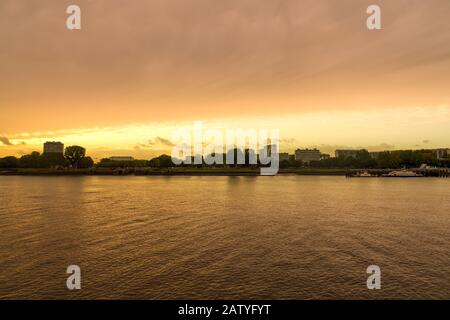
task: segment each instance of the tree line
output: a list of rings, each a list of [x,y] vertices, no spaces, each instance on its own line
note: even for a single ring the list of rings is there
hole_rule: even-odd
[[[334,158],[323,159],[319,161],[314,161],[309,164],[310,167],[319,168],[344,168],[367,169],[386,169],[409,168],[416,168],[423,164],[439,167],[450,167],[450,158],[444,159],[438,159],[433,150],[401,150],[380,152],[373,158],[367,150],[359,150],[355,157],[348,157],[343,156]]]
[[[90,168],[94,166],[94,162],[92,158],[86,155],[86,149],[79,146],[70,146],[65,149],[64,154],[58,153],[46,153],[40,154],[39,152],[35,151],[30,154],[24,155],[19,158],[11,156],[0,158],[0,168],[62,168],[66,167],[79,168]]]
[[[444,159],[438,159],[432,150],[410,150],[386,151],[378,153],[376,157],[372,157],[367,150],[359,150],[354,157],[348,156],[344,156],[333,158],[328,158],[317,161],[305,162],[294,160],[293,158],[280,162],[280,168],[299,168],[304,167],[317,168],[382,169],[409,168],[418,167],[423,164],[440,167],[450,167],[450,158]],[[98,167],[99,168],[128,168],[141,167],[164,168],[174,167],[171,156],[164,154],[149,160],[115,161],[107,158],[101,160],[95,164],[91,157],[86,156],[86,151],[83,147],[77,146],[66,147],[64,154],[31,152],[33,153],[17,158],[12,156],[8,157],[0,158],[0,168],[50,168],[61,167],[84,168]],[[259,168],[261,164],[250,164],[250,154],[255,151],[247,149],[243,151],[238,149],[228,151],[234,153],[234,159],[237,159],[239,152],[245,160],[245,164],[240,164],[226,165],[226,154],[213,154],[202,157],[202,164],[194,164],[194,157],[191,157],[191,164],[182,164],[178,167],[190,167],[195,168],[210,167],[205,159],[209,157],[222,158],[224,164],[215,164],[214,167],[236,167]]]

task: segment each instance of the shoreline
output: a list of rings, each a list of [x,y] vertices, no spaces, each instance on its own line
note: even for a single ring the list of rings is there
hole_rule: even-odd
[[[255,169],[245,168],[166,168],[162,169],[150,168],[118,168],[114,169],[106,168],[76,169],[55,169],[32,168],[28,169],[6,169],[0,170],[0,176],[261,176],[259,167]],[[315,168],[292,168],[288,169],[279,169],[278,175],[326,176],[339,176],[353,178],[367,178],[367,176],[354,176],[358,172],[365,171],[375,174],[370,177],[380,177],[384,174],[396,169],[345,169],[339,168],[335,169]],[[436,168],[431,170],[415,170],[423,175],[419,177],[449,177],[449,169],[442,171]]]
[[[128,169],[66,169],[62,170],[54,169],[18,169],[0,170],[0,176],[260,176],[260,169],[239,168],[235,169],[211,168],[212,169],[202,168],[197,169],[189,168],[153,169],[144,168]],[[328,176],[345,176],[353,170],[345,169],[280,169],[278,174]]]

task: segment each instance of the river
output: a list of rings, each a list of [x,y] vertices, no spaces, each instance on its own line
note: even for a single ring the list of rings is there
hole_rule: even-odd
[[[450,298],[450,179],[429,178],[391,179],[376,178],[362,179],[347,179],[343,177],[281,175],[274,177],[216,177],[200,176],[134,177],[56,177],[0,176],[0,299],[48,299],[311,299]],[[382,290],[368,290],[366,267],[377,264],[381,269]],[[68,265],[78,265],[81,269],[81,290],[69,291],[66,287]]]

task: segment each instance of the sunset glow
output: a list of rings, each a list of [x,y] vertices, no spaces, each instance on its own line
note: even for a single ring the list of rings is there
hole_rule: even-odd
[[[169,139],[173,129],[201,120],[214,126],[239,126],[243,128],[262,125],[281,129],[282,149],[290,151],[299,146],[320,146],[327,153],[337,146],[362,147],[373,149],[443,147],[449,145],[450,125],[450,77],[450,21],[444,13],[450,9],[449,1],[383,1],[383,29],[373,32],[365,28],[365,9],[370,1],[269,1],[262,3],[256,0],[219,2],[197,1],[189,4],[181,0],[159,1],[77,1],[83,8],[83,29],[76,32],[68,32],[64,25],[65,9],[70,1],[45,1],[30,6],[27,1],[5,0],[0,5],[0,35],[3,45],[0,54],[0,138],[0,157],[9,154],[18,155],[41,149],[45,140],[60,140],[68,144],[83,144],[95,159],[117,153],[147,158],[170,149],[162,144],[148,142],[157,138]]]

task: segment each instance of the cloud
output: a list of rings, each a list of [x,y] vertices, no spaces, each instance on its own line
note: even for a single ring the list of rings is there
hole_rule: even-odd
[[[297,139],[293,138],[283,138],[285,139],[280,139],[280,143],[283,144],[292,144],[297,142]]]
[[[169,140],[158,136],[154,139],[149,140],[148,143],[142,143],[135,145],[134,149],[137,150],[138,150],[155,147],[156,146],[173,147],[176,145]]]
[[[8,138],[4,136],[0,136],[0,142],[4,144],[4,145],[8,145],[9,146],[13,145]]]
[[[351,109],[357,110],[387,108],[392,105],[428,105],[436,102],[449,103],[450,33],[441,30],[448,30],[450,2],[446,0],[410,0],[406,11],[404,1],[377,0],[383,9],[383,33],[366,30],[365,21],[368,1],[346,0],[280,0],[270,1],[248,0],[211,1],[205,0],[140,0],[128,1],[114,0],[78,1],[82,7],[84,28],[79,32],[69,33],[61,21],[65,19],[63,1],[45,1],[45,5],[30,5],[28,0],[2,0],[0,6],[0,41],[10,45],[2,47],[2,76],[0,80],[2,91],[2,114],[0,126],[4,132],[13,133],[25,131],[60,130],[76,124],[81,127],[112,126],[149,121],[182,121],[190,119],[212,119],[234,115],[260,116]],[[42,64],[50,59],[51,65]]]
[[[166,146],[172,147],[176,145],[169,140],[164,138],[158,137],[155,139],[155,141],[158,145],[159,144]]]

